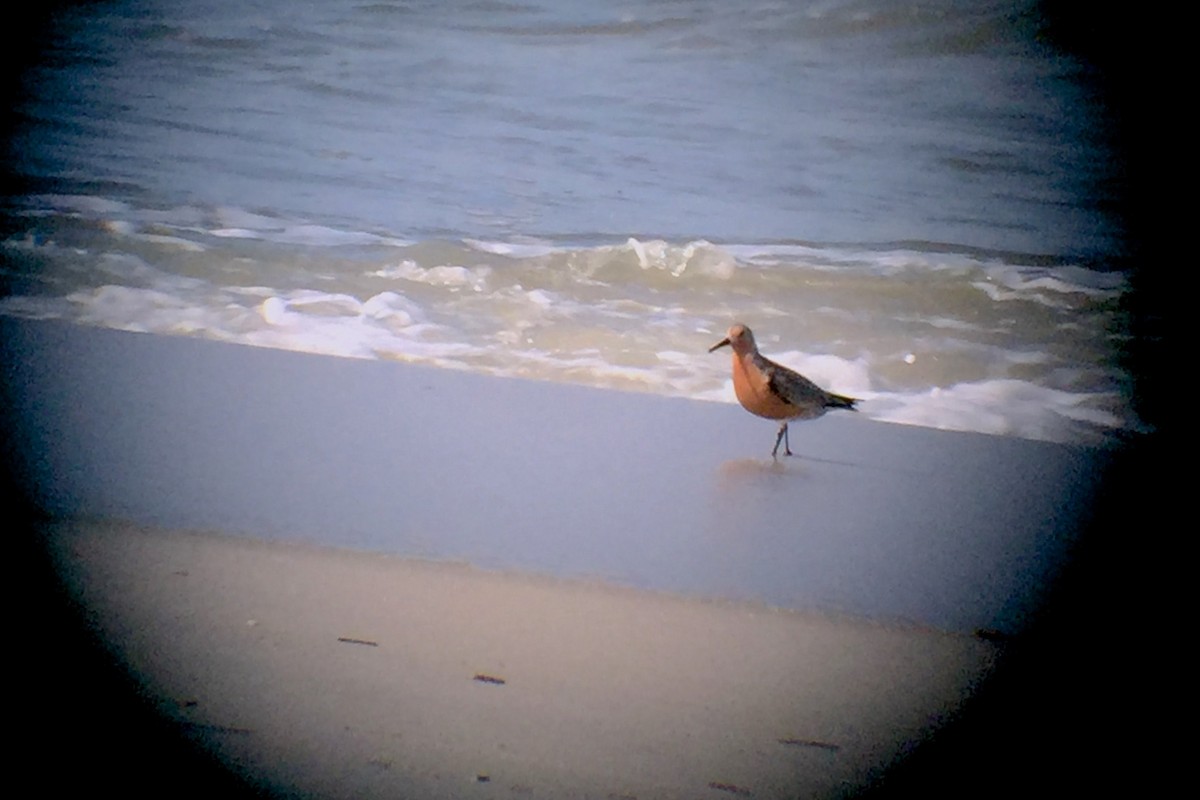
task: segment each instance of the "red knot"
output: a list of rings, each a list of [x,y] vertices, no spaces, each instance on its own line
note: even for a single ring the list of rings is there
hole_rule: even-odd
[[[815,419],[831,408],[855,410],[856,399],[828,392],[798,373],[769,360],[759,353],[753,334],[749,328],[739,323],[729,329],[725,338],[708,349],[710,353],[729,344],[733,351],[732,364],[733,382],[736,395],[742,406],[755,415],[774,420],[782,420],[771,456],[776,457],[780,442],[784,443],[786,456],[792,455],[788,440],[788,421]]]

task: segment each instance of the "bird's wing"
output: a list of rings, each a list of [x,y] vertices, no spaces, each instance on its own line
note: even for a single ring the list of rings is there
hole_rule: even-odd
[[[764,358],[763,372],[768,376],[768,387],[772,394],[785,403],[796,406],[808,404],[823,405],[826,394],[819,386],[798,373]]]

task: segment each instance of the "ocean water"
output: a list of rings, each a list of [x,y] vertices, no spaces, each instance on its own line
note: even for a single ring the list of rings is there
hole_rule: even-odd
[[[1025,2],[576,2],[139,2],[86,4],[56,14],[45,49],[26,73],[7,160],[21,187],[0,199],[0,314],[324,353],[732,402],[727,357],[705,352],[734,320],[752,325],[764,352],[836,391],[860,397],[862,413],[881,420],[1071,443],[1103,443],[1144,428],[1131,409],[1132,380],[1121,357],[1131,336],[1125,312],[1132,270],[1120,221],[1111,215],[1119,188],[1108,143],[1111,121],[1091,87],[1088,65],[1049,43],[1036,4]]]

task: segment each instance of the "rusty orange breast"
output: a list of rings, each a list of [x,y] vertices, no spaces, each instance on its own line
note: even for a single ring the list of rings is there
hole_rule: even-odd
[[[743,407],[753,414],[770,419],[788,419],[797,416],[796,407],[783,401],[771,391],[768,376],[753,363],[749,354],[742,356],[735,354],[733,358],[733,381],[736,396]]]

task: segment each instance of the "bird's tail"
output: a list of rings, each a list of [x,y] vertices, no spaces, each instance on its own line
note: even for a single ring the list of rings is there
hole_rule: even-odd
[[[826,407],[831,408],[836,408],[857,411],[855,406],[859,399],[830,393],[828,401],[826,403]]]

